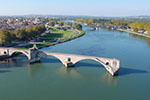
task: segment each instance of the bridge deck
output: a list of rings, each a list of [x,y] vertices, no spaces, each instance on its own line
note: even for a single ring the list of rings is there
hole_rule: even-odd
[[[45,54],[50,55],[62,55],[70,57],[76,57],[89,58],[93,59],[97,58],[111,60],[115,58],[106,58],[93,56],[80,55],[76,54],[71,54],[61,53],[47,52],[44,51]],[[116,60],[120,61],[117,59],[116,59]]]

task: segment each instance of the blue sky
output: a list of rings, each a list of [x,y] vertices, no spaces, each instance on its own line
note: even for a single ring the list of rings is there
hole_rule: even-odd
[[[19,15],[36,14],[40,14],[67,15],[80,15],[99,16],[129,16],[146,15],[150,15],[150,0],[0,0],[0,15]]]

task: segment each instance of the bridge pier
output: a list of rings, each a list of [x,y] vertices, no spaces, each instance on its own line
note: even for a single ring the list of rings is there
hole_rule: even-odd
[[[72,62],[70,56],[69,59],[68,57],[66,61],[62,61],[65,62],[64,65],[64,66],[68,68],[69,67],[74,67],[74,63]]]
[[[72,62],[66,61],[67,62],[63,65],[68,68],[69,67],[74,67],[74,64]]]
[[[39,50],[38,52],[38,49],[36,45],[33,46],[33,47],[29,49],[30,53],[29,63],[31,64],[32,63],[40,62],[41,57],[40,52]]]
[[[33,58],[35,59],[30,59],[29,62],[30,64],[38,62],[40,62],[40,58]]]

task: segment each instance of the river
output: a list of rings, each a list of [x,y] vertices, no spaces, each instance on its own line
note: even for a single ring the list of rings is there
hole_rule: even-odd
[[[97,62],[90,60],[84,60],[77,63],[74,68],[66,68],[61,64],[59,60],[53,57],[49,56],[41,59],[41,63],[29,64],[27,59],[24,55],[20,55],[16,57],[0,62],[0,96],[1,100],[148,100],[150,97],[150,46],[146,40],[136,37],[125,32],[112,31],[100,28],[99,31],[90,31],[90,27],[84,27],[86,34],[80,38],[53,46],[41,49],[43,51],[66,53],[79,54],[83,55],[104,57],[115,58],[120,59],[121,63],[119,74],[119,76],[112,77],[105,69],[102,65]]]

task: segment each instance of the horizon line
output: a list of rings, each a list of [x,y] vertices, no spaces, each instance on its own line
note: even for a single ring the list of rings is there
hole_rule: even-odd
[[[103,16],[94,15],[96,16],[92,15],[78,15],[64,14],[13,14],[9,15],[0,15],[0,17],[5,17],[18,16],[80,16],[85,17],[83,16],[92,17],[147,17],[145,16],[150,17],[150,15],[132,15],[118,16],[109,16],[101,15]]]

